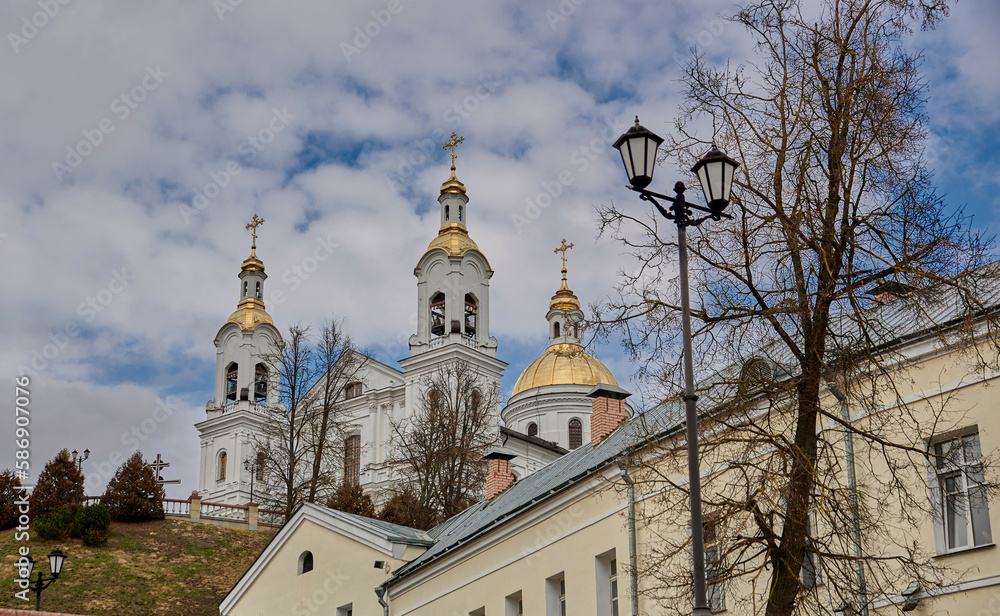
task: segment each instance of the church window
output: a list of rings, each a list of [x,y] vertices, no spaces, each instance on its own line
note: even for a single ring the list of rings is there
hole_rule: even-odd
[[[474,413],[478,413],[480,407],[481,401],[481,393],[479,389],[474,389],[470,395],[470,408]]]
[[[237,399],[238,391],[237,387],[238,367],[237,363],[233,362],[227,367],[226,374],[226,402],[235,402]]]
[[[261,300],[262,300],[262,295],[261,282],[257,281],[259,282],[256,282],[256,288],[255,293],[256,299]]]
[[[429,417],[430,421],[436,421],[437,418],[442,408],[442,394],[436,389],[430,389],[427,394],[427,402]]]
[[[579,328],[578,324],[574,324],[573,327],[573,335],[575,338],[579,338]]]
[[[431,332],[433,336],[442,336],[445,332],[445,296],[441,291],[432,296],[430,306]]]
[[[527,435],[530,436],[536,437],[538,433],[538,425],[534,422],[530,422],[527,427]]]
[[[446,222],[450,220],[450,206],[446,205],[444,206],[445,220]]]
[[[354,382],[345,386],[345,399],[350,399],[358,397],[362,395],[363,391],[363,387],[362,383],[358,382]]]
[[[582,423],[578,418],[574,418],[569,421],[568,427],[569,435],[569,449],[576,449],[582,445]]]
[[[226,451],[221,451],[218,455],[218,470],[217,477],[218,481],[224,481],[226,478],[227,454]]]
[[[556,338],[560,337],[560,324],[559,322],[555,322],[553,328],[553,332],[555,333],[552,335]]]
[[[305,551],[300,556],[298,560],[298,574],[300,575],[312,571],[314,566],[313,561],[313,554],[309,551]]]
[[[462,220],[462,208],[461,204],[458,208],[458,220],[461,224]]]
[[[243,287],[243,293],[242,295],[245,299],[248,295],[248,282],[244,280]]]
[[[268,384],[268,370],[266,365],[262,363],[258,363],[255,368],[254,397],[255,402],[263,404],[266,403]]]
[[[471,294],[465,294],[465,335],[469,337],[475,337],[476,332],[477,320],[478,304],[475,297]]]
[[[351,485],[358,485],[360,477],[360,456],[361,450],[360,435],[356,434],[345,439],[344,483]]]

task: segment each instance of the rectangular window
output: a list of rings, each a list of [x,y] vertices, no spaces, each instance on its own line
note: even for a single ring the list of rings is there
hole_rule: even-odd
[[[813,538],[817,525],[815,513],[811,513],[807,518],[805,551],[802,565],[800,578],[803,585],[807,588],[814,588],[822,584],[820,572],[818,555],[813,551],[815,544]]]
[[[596,588],[596,616],[618,616],[619,589],[618,582],[618,567],[615,548],[599,555],[595,558]],[[623,572],[628,573],[626,568]]]
[[[523,616],[523,599],[521,590],[507,596],[505,599],[505,616]]]
[[[566,616],[566,589],[564,572],[561,572],[545,580],[546,594],[546,616]]]
[[[336,616],[353,616],[353,604],[350,604],[337,608],[336,612]]]
[[[618,585],[617,564],[617,560],[610,560],[610,576],[609,580],[610,584],[610,594],[611,616],[618,616]]]
[[[717,534],[717,528],[718,520],[713,516],[709,516],[704,520],[703,535],[705,550],[706,589],[708,605],[712,613],[722,612],[726,610],[724,586],[724,568],[721,561],[720,550]]]
[[[345,440],[344,482],[348,484],[355,485],[359,484],[360,472],[360,435],[352,435]]]
[[[932,464],[937,483],[937,494],[935,506],[939,509],[938,532],[943,534],[944,549],[948,551],[989,544],[992,540],[982,458],[978,431],[975,431],[958,437],[934,443],[932,447]]]

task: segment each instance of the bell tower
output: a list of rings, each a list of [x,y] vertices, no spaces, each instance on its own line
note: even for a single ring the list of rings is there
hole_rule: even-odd
[[[198,491],[204,500],[230,504],[245,504],[250,499],[250,472],[243,467],[246,460],[255,460],[254,443],[265,435],[264,426],[269,419],[269,414],[278,404],[280,374],[278,356],[283,345],[282,337],[265,309],[263,285],[267,278],[263,262],[256,255],[257,228],[265,222],[255,214],[246,229],[252,232],[251,254],[242,263],[239,275],[239,300],[236,309],[219,330],[215,338],[216,358],[214,398],[206,404],[206,419],[195,426],[201,434],[201,455]]]

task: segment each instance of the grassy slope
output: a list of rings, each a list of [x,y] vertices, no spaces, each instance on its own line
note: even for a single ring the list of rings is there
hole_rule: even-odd
[[[37,567],[47,576],[49,571],[46,555],[58,544],[68,556],[59,579],[42,592],[42,609],[98,616],[138,616],[153,615],[206,616],[218,614],[218,604],[258,555],[274,534],[269,531],[246,531],[169,519],[161,521],[141,523],[113,523],[108,544],[99,548],[86,547],[79,540],[49,541],[33,538],[28,544]],[[14,580],[16,553],[21,544],[15,541],[13,530],[0,532],[0,607],[34,608],[34,593],[28,605],[12,595],[19,589]]]

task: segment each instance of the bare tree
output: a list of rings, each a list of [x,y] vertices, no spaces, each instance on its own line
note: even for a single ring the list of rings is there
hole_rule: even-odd
[[[316,342],[310,338],[308,328],[297,324],[290,327],[287,341],[275,358],[268,358],[279,367],[280,407],[268,409],[273,419],[266,424],[263,433],[255,438],[255,447],[262,472],[260,498],[265,507],[282,511],[286,518],[303,502],[326,502],[337,485],[343,427],[347,419],[343,411],[345,386],[358,379],[368,360],[367,355],[355,349],[351,338],[345,331],[341,321],[331,320],[325,323]]]
[[[485,466],[481,459],[497,441],[498,413],[502,399],[498,383],[484,378],[475,366],[462,360],[457,360],[441,367],[426,378],[416,407],[406,419],[392,423],[393,438],[391,463],[402,476],[401,488],[410,492],[416,509],[429,512],[428,526],[457,514],[480,499],[485,487]]]
[[[855,573],[859,559],[867,575],[869,601],[898,594],[900,579],[934,579],[938,566],[910,534],[894,532],[932,513],[925,483],[931,437],[963,421],[948,399],[906,404],[905,342],[898,334],[922,332],[955,349],[966,348],[970,369],[997,362],[990,286],[997,269],[987,266],[989,244],[968,228],[959,210],[950,213],[934,189],[923,154],[927,130],[923,108],[926,89],[918,70],[919,61],[901,42],[918,22],[928,28],[947,15],[948,0],[756,0],[731,17],[757,40],[758,59],[738,69],[713,70],[696,57],[685,70],[686,104],[668,143],[668,158],[688,168],[713,143],[741,162],[731,213],[735,219],[689,228],[695,310],[695,357],[704,376],[699,407],[705,413],[702,469],[727,469],[706,479],[704,498],[713,537],[712,579],[751,587],[754,612],[776,615],[828,610],[832,601],[854,602],[859,595]],[[663,234],[655,215],[640,218],[610,206],[602,209],[602,229],[627,245],[640,266],[622,277],[618,297],[597,310],[604,333],[618,332],[641,365],[640,374],[672,394],[681,388],[679,308],[673,280],[677,244]],[[646,503],[652,545],[644,577],[648,591],[680,612],[690,611],[684,486],[674,485]],[[678,443],[668,439],[645,474],[649,490],[668,482]],[[863,423],[844,420],[836,405],[820,406],[832,380],[839,380],[854,411],[870,413]],[[852,503],[844,455],[844,429],[858,449],[857,505]],[[820,564],[829,579],[825,609],[806,572]],[[850,532],[857,512],[866,549],[857,557]],[[696,125],[708,117],[717,131],[710,139],[697,136]],[[881,411],[886,400],[900,403],[891,413]]]

